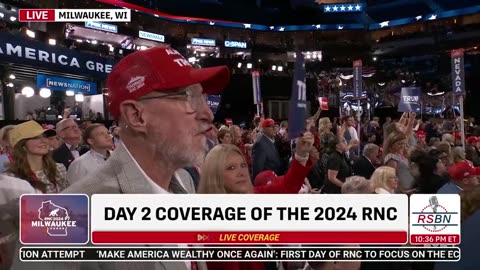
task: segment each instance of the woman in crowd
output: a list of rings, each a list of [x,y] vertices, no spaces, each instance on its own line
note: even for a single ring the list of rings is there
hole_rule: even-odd
[[[211,194],[240,194],[263,193],[298,193],[312,165],[309,155],[314,141],[313,135],[307,131],[302,138],[297,139],[297,144],[295,156],[289,169],[286,175],[278,178],[269,184],[253,187],[245,158],[239,148],[233,145],[224,144],[218,145],[211,150],[207,155],[202,168],[202,173],[198,193]],[[267,268],[264,262],[247,262],[229,261],[227,262],[207,262],[209,270],[222,269],[241,270],[239,269],[252,270],[263,270]]]
[[[462,161],[467,161],[466,156],[466,154],[462,147],[454,147],[452,151],[452,156],[454,164],[455,163],[464,162]],[[469,161],[467,162],[471,163],[473,162]]]
[[[453,155],[451,147],[449,143],[447,142],[440,142],[437,147],[436,149],[439,151],[440,155],[440,159],[447,169],[449,168],[454,164],[453,159]]]
[[[252,161],[250,151],[252,148],[253,144],[247,144],[243,142],[242,137],[242,132],[239,126],[235,125],[232,125],[229,130],[231,135],[232,135],[232,143],[240,149],[246,159],[249,169],[251,170]]]
[[[406,153],[407,147],[407,138],[404,133],[394,131],[389,135],[384,143],[383,156],[384,154],[384,163],[385,165],[393,168],[400,182],[400,192],[408,194],[414,191],[415,185],[415,181],[409,169],[409,165]]]
[[[376,169],[372,176],[370,180],[372,183],[375,194],[394,194],[398,187],[398,178],[395,171],[392,167],[387,166],[383,166]]]
[[[341,193],[344,194],[370,194],[375,193],[373,189],[373,186],[370,180],[365,179],[364,177],[358,176],[354,176],[347,178],[344,184],[341,189]]]
[[[232,136],[228,128],[221,128],[218,132],[218,140],[220,143],[221,144],[232,144]]]
[[[49,149],[48,141],[45,137],[45,130],[36,122],[32,120],[18,125],[10,131],[10,142],[13,148],[13,160],[6,174],[18,178],[28,181],[35,189],[43,193],[59,193],[69,185],[66,179],[66,169],[63,164],[55,163],[51,156]]]
[[[2,153],[0,156],[0,173],[4,173],[7,169],[9,165],[13,158],[12,154],[13,150],[9,140],[9,132],[16,126],[12,125],[7,125],[0,130],[0,145],[2,148]]]
[[[237,146],[225,144],[214,147],[206,156],[202,169],[202,173],[198,193],[217,194],[225,194],[232,193],[236,194],[249,193],[297,193],[301,187],[306,177],[312,166],[312,161],[310,161],[309,153],[313,144],[313,135],[309,131],[300,139],[301,145],[297,145],[295,157],[283,181],[277,181],[275,185],[269,185],[253,187],[245,157]]]
[[[352,140],[348,146],[345,142],[344,135],[346,128],[345,124],[338,128],[336,135],[330,134],[325,137],[326,141],[322,141],[328,154],[328,158],[326,166],[326,179],[324,188],[322,190],[323,193],[328,193],[337,194],[341,192],[341,188],[346,178],[352,176],[352,171],[348,161],[347,160],[345,154],[352,147],[354,147],[356,142]]]
[[[440,153],[437,149],[433,149],[428,152],[422,149],[414,149],[411,153],[409,158],[411,171],[413,176],[414,176],[417,188],[416,189],[416,193],[425,194],[436,194],[439,189],[448,182],[448,179],[443,176],[448,172],[446,168],[440,159]]]

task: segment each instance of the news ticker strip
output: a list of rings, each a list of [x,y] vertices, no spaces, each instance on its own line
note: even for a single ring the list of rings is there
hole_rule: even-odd
[[[414,245],[433,244],[460,244],[460,197],[456,195],[413,195],[409,197],[401,194],[375,195],[356,195],[264,194],[123,194],[95,194],[90,197],[83,194],[59,194],[39,195],[27,194],[20,198],[20,241],[24,244],[47,244],[52,245],[77,244],[85,244],[90,241],[96,245],[192,244],[357,244],[402,245],[410,241]]]
[[[20,259],[25,262],[57,262],[61,261],[68,262],[76,261],[80,262],[99,261],[109,262],[114,261],[140,261],[144,262],[161,261],[408,261],[412,262],[427,261],[434,261],[455,262],[460,260],[461,252],[458,247],[443,247],[439,248],[411,247],[392,248],[380,247],[275,247],[210,247],[172,248],[150,247],[146,248],[124,247],[21,247],[20,252]]]

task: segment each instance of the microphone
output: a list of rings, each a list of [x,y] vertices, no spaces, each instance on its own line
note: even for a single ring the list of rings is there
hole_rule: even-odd
[[[438,198],[435,196],[433,196],[429,198],[429,202],[432,209],[435,214],[437,211],[437,209],[439,205]],[[435,224],[433,229],[436,230],[437,226]]]

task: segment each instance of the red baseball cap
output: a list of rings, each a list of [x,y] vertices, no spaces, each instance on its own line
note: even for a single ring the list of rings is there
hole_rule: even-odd
[[[480,138],[475,136],[471,136],[467,138],[466,141],[469,144],[473,144],[479,142],[480,142]]]
[[[254,182],[254,186],[261,186],[271,184],[271,182],[275,182],[281,179],[282,176],[280,176],[280,177],[275,174],[274,171],[268,170],[260,173],[256,176]]]
[[[417,137],[420,138],[426,138],[426,133],[425,132],[420,130],[421,131],[417,131]]]
[[[455,164],[449,168],[448,172],[452,180],[458,180],[456,181],[462,180],[469,177],[480,175],[480,169],[479,167],[475,167],[468,162],[467,161],[463,161]]]
[[[261,127],[263,128],[271,126],[274,126],[275,125],[275,121],[273,119],[269,118],[266,119],[261,122]]]
[[[120,114],[120,104],[126,100],[135,100],[153,91],[169,91],[199,83],[203,86],[204,93],[210,94],[217,93],[226,87],[230,78],[230,74],[227,66],[222,66],[199,69],[193,68],[187,60],[178,52],[170,47],[154,47],[149,49],[135,52],[126,56],[115,66],[109,75],[107,80],[108,94],[108,109],[115,118],[118,118]]]

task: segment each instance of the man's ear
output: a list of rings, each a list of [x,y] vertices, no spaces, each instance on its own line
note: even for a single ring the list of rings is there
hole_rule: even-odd
[[[146,132],[147,126],[146,128],[145,109],[142,103],[132,100],[126,100],[120,104],[120,114],[123,120],[128,128],[142,133]]]

